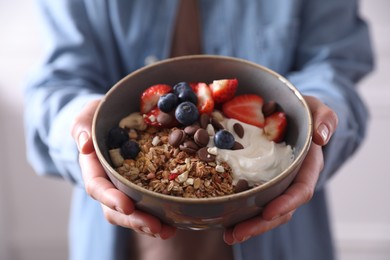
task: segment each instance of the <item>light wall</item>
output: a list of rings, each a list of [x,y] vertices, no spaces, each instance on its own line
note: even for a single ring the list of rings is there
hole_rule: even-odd
[[[67,224],[71,192],[69,183],[54,179],[37,177],[26,162],[25,158],[22,115],[23,111],[22,86],[26,73],[35,63],[41,52],[40,37],[33,5],[33,1],[14,0],[0,2],[0,178],[0,259],[9,260],[49,260],[54,259],[61,260],[67,258]],[[388,201],[390,197],[390,189],[387,188],[390,182],[390,171],[387,166],[388,158],[390,119],[390,90],[387,78],[390,72],[390,0],[362,0],[363,14],[370,20],[377,57],[377,69],[372,75],[362,82],[360,90],[371,110],[370,129],[365,143],[356,155],[343,167],[338,175],[329,182],[329,196],[331,203],[331,212],[335,237],[340,260],[390,260],[390,207]]]
[[[390,190],[388,186],[390,182],[390,171],[388,167],[390,139],[389,137],[390,121],[390,84],[388,78],[390,71],[390,17],[388,13],[390,9],[390,0],[362,0],[362,13],[367,17],[372,28],[372,35],[376,56],[376,70],[366,79],[362,83],[360,87],[361,92],[370,110],[371,115],[369,119],[370,125],[367,139],[356,155],[343,167],[341,171],[329,184],[330,190],[329,194],[334,225],[334,230],[341,260],[375,260],[390,259]]]
[[[25,80],[26,74],[35,64],[41,53],[41,45],[37,19],[33,3],[36,1],[13,0],[15,1],[0,1],[0,153],[0,260],[43,260],[56,259],[61,260],[67,258],[67,223],[69,211],[71,188],[69,184],[55,179],[37,177],[27,163],[25,157],[22,114],[23,113],[22,85]]]

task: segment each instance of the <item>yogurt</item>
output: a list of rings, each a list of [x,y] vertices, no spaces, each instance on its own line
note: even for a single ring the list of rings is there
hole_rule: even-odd
[[[224,119],[221,123],[224,127],[227,130],[233,134],[236,141],[242,144],[244,148],[239,150],[229,150],[216,148],[216,161],[225,161],[231,166],[233,173],[233,182],[234,186],[241,178],[247,180],[248,184],[251,186],[269,181],[286,169],[294,161],[294,155],[292,147],[284,143],[276,143],[267,139],[261,128],[241,122],[235,119]],[[242,125],[245,133],[241,139],[235,132],[233,127],[236,122]],[[209,145],[213,146],[212,137]]]

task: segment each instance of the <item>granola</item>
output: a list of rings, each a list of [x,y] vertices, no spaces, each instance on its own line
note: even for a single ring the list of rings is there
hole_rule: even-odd
[[[176,129],[157,129],[153,127],[149,127],[144,131],[137,131],[137,135],[132,135],[140,145],[141,150],[135,159],[124,159],[122,166],[116,168],[117,172],[132,182],[148,190],[164,194],[188,198],[205,198],[226,195],[234,193],[232,181],[232,174],[230,166],[225,162],[207,162],[200,160],[196,154],[189,154],[177,147],[174,147],[168,143],[169,134]]]

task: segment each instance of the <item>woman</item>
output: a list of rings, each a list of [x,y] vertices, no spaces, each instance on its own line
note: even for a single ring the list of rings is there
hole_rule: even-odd
[[[332,260],[334,256],[325,199],[326,182],[358,147],[364,136],[367,119],[367,112],[355,88],[356,83],[372,69],[372,56],[367,26],[359,16],[357,0],[319,0],[234,1],[224,0],[207,1],[147,0],[119,1],[61,0],[57,1],[39,0],[39,4],[49,45],[44,61],[30,80],[26,92],[26,130],[29,160],[38,174],[59,176],[75,184],[70,229],[70,259],[144,259],[157,256],[161,259],[190,259],[214,259],[216,254],[221,259],[307,259]],[[195,53],[213,54],[239,57],[267,66],[288,78],[306,97],[314,118],[313,144],[300,172],[289,189],[267,205],[262,214],[223,231],[201,232],[184,232],[162,223],[156,218],[134,208],[133,202],[110,183],[96,158],[91,139],[91,121],[98,102],[114,83],[127,74],[153,61],[180,55]],[[71,128],[72,136],[67,135]]]

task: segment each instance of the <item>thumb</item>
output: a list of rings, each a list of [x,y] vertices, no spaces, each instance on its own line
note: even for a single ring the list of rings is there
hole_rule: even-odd
[[[337,127],[338,123],[338,118],[336,113],[329,107],[314,97],[310,96],[305,96],[305,100],[306,100],[311,110],[313,118],[314,123],[314,127],[313,140],[317,145],[323,146],[327,144],[335,131]]]
[[[93,144],[91,136],[92,136],[92,125],[94,114],[100,101],[101,100],[93,100],[85,105],[79,114],[75,118],[72,125],[71,130],[71,134],[77,145],[79,152],[83,154],[88,154],[93,152],[94,150]]]

